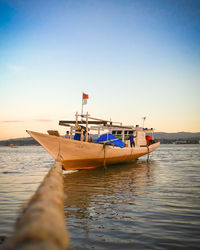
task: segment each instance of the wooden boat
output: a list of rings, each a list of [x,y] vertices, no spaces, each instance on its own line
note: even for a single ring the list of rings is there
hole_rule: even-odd
[[[58,159],[63,162],[63,167],[65,170],[84,169],[89,169],[116,163],[136,161],[140,157],[144,155],[149,154],[155,150],[159,145],[160,143],[152,140],[148,144],[144,135],[151,133],[153,136],[153,129],[145,129],[138,126],[123,126],[122,124],[92,117],[87,114],[85,115],[80,115],[76,112],[76,120],[72,121],[60,121],[58,125],[67,126],[70,128],[69,138],[61,137],[58,131],[51,130],[46,134],[30,131],[27,130],[28,134],[41,144],[52,156],[54,159]],[[100,139],[101,134],[106,130],[107,139],[98,143],[89,140],[89,132],[94,131],[98,132],[98,136]],[[130,135],[135,135],[135,146],[132,148],[128,139]],[[115,141],[119,141],[125,145],[120,147],[115,145]],[[114,139],[108,137],[113,134]],[[79,140],[73,139],[78,136]],[[81,120],[77,119],[81,116]]]

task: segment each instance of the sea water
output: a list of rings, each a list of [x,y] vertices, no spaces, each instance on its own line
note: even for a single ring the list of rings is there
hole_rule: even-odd
[[[136,163],[115,165],[106,169],[102,168],[90,170],[64,172],[64,190],[65,194],[64,207],[64,212],[66,216],[66,225],[70,233],[71,249],[199,249],[200,241],[200,145],[161,145],[150,157],[147,163],[147,156],[140,158]],[[11,236],[15,222],[21,208],[34,193],[45,175],[54,162],[47,152],[41,146],[28,146],[26,147],[0,147],[0,235]]]

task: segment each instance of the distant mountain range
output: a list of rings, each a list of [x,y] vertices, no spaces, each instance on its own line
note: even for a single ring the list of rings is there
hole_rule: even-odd
[[[40,144],[31,137],[27,137],[25,138],[18,138],[14,139],[2,140],[0,142],[0,146],[12,146],[10,145],[19,146],[25,146],[34,145],[38,145]]]
[[[200,132],[195,133],[187,132],[168,133],[162,132],[155,132],[155,139],[159,140],[162,144],[170,144],[175,142],[180,143],[184,143],[188,144],[199,143],[200,139]]]
[[[185,141],[189,143],[196,143],[200,141],[200,132],[195,133],[187,132],[168,133],[162,132],[156,132],[154,133],[155,139],[160,140],[161,143],[172,143],[175,141]],[[2,140],[0,142],[0,146],[9,146],[13,144],[13,145],[18,146],[24,146],[35,145],[39,145],[39,143],[32,138],[31,137],[28,137],[24,138],[18,138],[14,139]],[[94,135],[94,139],[96,139],[96,135]]]
[[[158,132],[153,133],[155,134],[155,138],[157,139],[161,139],[178,140],[195,139],[199,139],[200,141],[200,132],[195,133],[187,132],[182,132],[172,133]]]

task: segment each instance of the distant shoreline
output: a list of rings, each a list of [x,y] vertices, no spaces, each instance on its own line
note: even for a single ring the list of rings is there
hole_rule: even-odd
[[[182,145],[195,144],[199,144],[200,142],[200,132],[195,133],[187,132],[168,133],[162,132],[155,132],[154,135],[155,139],[159,140],[161,144],[177,144]],[[7,146],[11,147],[18,146],[31,146],[35,145],[36,146],[40,146],[40,144],[31,137],[27,137],[23,138],[19,138],[4,140],[0,140],[0,146]]]

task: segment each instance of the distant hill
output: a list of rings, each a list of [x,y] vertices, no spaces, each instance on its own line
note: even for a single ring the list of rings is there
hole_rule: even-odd
[[[0,142],[0,146],[10,146],[12,144],[15,146],[24,146],[35,145],[39,145],[39,143],[31,137],[28,137],[24,138],[18,138],[14,139],[2,140]]]
[[[164,132],[156,132],[154,133],[155,139],[162,141],[160,142],[163,143],[172,143],[175,141],[183,141],[183,140],[191,143],[194,142],[194,143],[200,141],[200,132],[195,133],[187,132],[168,133]],[[0,142],[0,146],[10,146],[10,144],[14,144],[16,146],[24,146],[35,145],[39,145],[39,143],[32,138],[30,137],[26,137],[24,138],[20,138],[5,140],[1,140]],[[91,136],[94,140],[98,138],[97,137],[96,135],[91,135]]]
[[[172,133],[158,132],[153,133],[155,134],[155,138],[158,139],[163,139],[178,140],[195,139],[199,139],[200,141],[200,132],[195,133],[187,132],[182,132]]]

